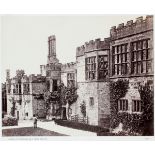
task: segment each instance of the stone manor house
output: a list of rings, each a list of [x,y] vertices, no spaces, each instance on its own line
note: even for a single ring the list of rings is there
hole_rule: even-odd
[[[110,81],[116,81],[119,79],[129,79],[129,89],[126,95],[118,101],[118,112],[136,113],[141,114],[141,101],[137,86],[140,83],[144,83],[149,82],[152,87],[153,85],[153,16],[146,16],[146,18],[138,17],[134,23],[133,20],[129,21],[125,24],[123,23],[118,25],[118,27],[114,26],[110,29],[110,37],[103,40],[103,41],[99,39],[91,40],[76,48],[76,62],[61,64],[56,56],[56,37],[53,35],[48,38],[48,50],[47,65],[40,65],[40,69],[41,73],[37,75],[25,75],[23,70],[17,70],[16,77],[10,78],[10,71],[7,70],[6,86],[7,88],[7,112],[11,113],[12,102],[16,102],[16,107],[15,114],[18,119],[28,119],[32,118],[33,114],[37,114],[39,118],[46,117],[45,106],[45,102],[43,98],[39,99],[35,97],[38,94],[42,94],[46,88],[46,84],[48,84],[50,92],[57,90],[57,86],[62,82],[67,86],[73,85],[77,87],[78,100],[72,105],[70,115],[73,116],[77,115],[82,116],[80,105],[85,102],[86,108],[86,115],[88,119],[88,123],[92,125],[107,126],[109,125],[111,112],[110,109],[110,89],[109,87]],[[63,116],[65,113],[65,107],[64,107],[62,114]]]

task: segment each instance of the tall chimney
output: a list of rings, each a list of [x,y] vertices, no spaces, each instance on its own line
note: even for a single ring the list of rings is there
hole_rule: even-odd
[[[51,35],[53,36],[49,36],[48,39],[48,48],[49,52],[48,53],[48,57],[56,57],[56,39],[55,35]]]

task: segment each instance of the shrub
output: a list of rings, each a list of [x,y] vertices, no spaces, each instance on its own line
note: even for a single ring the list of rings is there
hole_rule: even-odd
[[[3,118],[2,121],[2,126],[14,126],[18,125],[18,121],[17,118],[11,116],[7,116]]]
[[[86,117],[86,105],[84,101],[80,106],[81,110],[81,112],[83,115],[83,117]]]
[[[153,136],[154,134],[154,93],[153,88],[152,90],[148,81],[145,85],[141,85],[139,88],[139,91],[142,102],[142,107],[143,111],[142,113],[143,129],[143,135],[146,136]]]
[[[120,113],[119,113],[114,117],[113,117],[111,125],[111,128],[116,128],[121,122],[123,125],[123,130],[127,131],[128,129],[131,132],[135,132],[142,133],[142,129],[143,127],[142,123],[143,123],[141,119],[141,115],[137,114],[131,114],[124,112]]]
[[[114,133],[114,136],[143,136],[141,134],[134,132],[120,131],[122,132]]]
[[[77,129],[88,131],[93,132],[99,133],[100,132],[109,132],[109,129],[100,127],[98,126],[91,125],[75,122],[74,122],[66,120],[57,120],[59,119],[55,120],[56,124],[63,126],[64,126]]]
[[[7,113],[8,112],[3,111],[2,114],[2,118],[4,118]]]

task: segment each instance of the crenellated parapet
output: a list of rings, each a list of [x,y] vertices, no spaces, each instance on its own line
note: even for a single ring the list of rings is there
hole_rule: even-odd
[[[122,23],[117,26],[117,27],[115,26],[111,27],[110,32],[111,41],[112,40],[114,40],[126,37],[132,35],[133,35],[144,32],[148,31],[153,29],[153,17],[152,15],[148,15],[144,20],[142,16],[137,18],[136,17],[136,21],[134,23],[133,20],[127,21],[127,23],[126,24]]]
[[[76,68],[76,63],[74,62],[69,62],[71,63],[62,64],[61,69],[62,72],[69,70],[73,70],[73,72]]]
[[[42,74],[38,74],[36,75],[33,74],[29,75],[29,82],[34,83],[38,83],[45,82],[46,81],[46,77],[41,75]]]
[[[51,63],[46,65],[46,70],[55,71],[60,71],[61,69],[61,63]]]
[[[85,44],[80,47],[77,47],[76,50],[76,55],[77,57],[80,56],[84,55],[84,53],[96,50],[106,50],[110,48],[110,38],[105,38],[104,41],[101,41],[100,37],[99,39],[91,40],[89,42],[85,42]]]

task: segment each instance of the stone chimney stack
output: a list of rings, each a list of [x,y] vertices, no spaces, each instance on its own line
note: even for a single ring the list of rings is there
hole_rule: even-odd
[[[48,49],[49,51],[48,56],[51,57],[56,57],[56,39],[55,35],[51,35],[53,36],[49,36],[48,39]]]
[[[58,63],[59,61],[56,57],[56,39],[55,35],[51,35],[53,36],[49,36],[48,39],[48,51],[47,64],[54,63]]]

